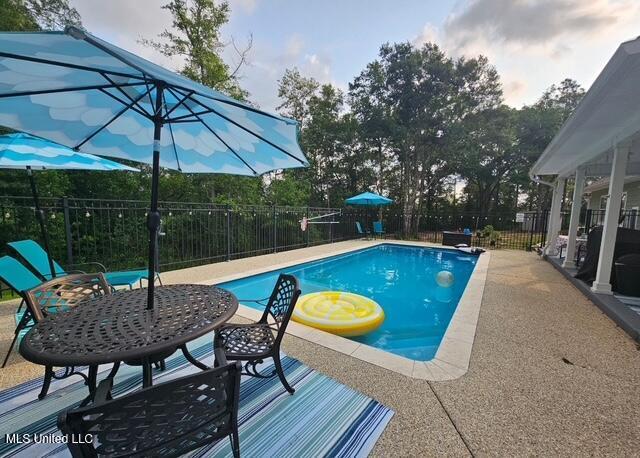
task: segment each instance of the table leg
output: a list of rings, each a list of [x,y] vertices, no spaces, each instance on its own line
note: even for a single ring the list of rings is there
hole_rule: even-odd
[[[152,386],[152,367],[151,363],[148,358],[144,358],[142,363],[143,375],[143,388],[149,387]]]
[[[98,366],[96,365],[92,365],[90,366],[89,366],[87,382],[88,387],[89,391],[89,397],[93,397],[94,394],[96,389],[97,383],[97,378]]]
[[[211,368],[208,366],[196,360],[190,353],[187,348],[186,344],[182,345],[180,348],[184,355],[187,360],[193,365],[203,370],[207,370]]]

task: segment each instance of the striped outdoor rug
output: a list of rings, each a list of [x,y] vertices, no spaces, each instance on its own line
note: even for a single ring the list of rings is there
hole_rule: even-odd
[[[285,357],[282,362],[289,382],[297,390],[293,397],[286,392],[277,378],[263,379],[243,377],[241,385],[239,421],[241,455],[245,457],[310,457],[323,456],[350,457],[367,456],[393,415],[392,411],[376,401],[309,368],[293,358]],[[36,379],[0,392],[0,456],[48,457],[53,456],[70,456],[65,444],[7,444],[6,434],[18,433],[59,434],[55,423],[59,412],[81,401],[88,391],[78,375],[64,380],[53,382],[48,396],[42,401],[37,401],[41,380]],[[122,366],[116,378],[113,393],[117,397],[138,388],[140,383],[140,368]],[[185,375],[198,369],[190,365],[181,354],[168,360],[166,371],[154,373],[154,383]],[[231,456],[229,441],[224,439],[217,443],[195,451],[188,455],[194,457]],[[192,354],[201,361],[212,365],[211,342],[209,336],[194,343]],[[272,371],[273,365],[265,362],[261,370]],[[104,366],[102,378],[110,368]]]

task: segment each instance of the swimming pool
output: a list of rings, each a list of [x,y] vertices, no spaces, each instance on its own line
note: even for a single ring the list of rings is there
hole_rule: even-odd
[[[281,270],[294,275],[300,280],[302,294],[320,291],[333,290],[352,292],[372,298],[384,309],[386,318],[381,327],[369,334],[351,339],[401,356],[420,361],[430,361],[435,355],[476,264],[477,257],[463,254],[453,250],[390,244],[383,244],[360,250],[220,284],[235,293],[239,300],[268,297]],[[444,270],[453,273],[454,282],[450,287],[440,287],[436,281],[437,273]],[[260,309],[258,305],[246,301],[246,305]]]

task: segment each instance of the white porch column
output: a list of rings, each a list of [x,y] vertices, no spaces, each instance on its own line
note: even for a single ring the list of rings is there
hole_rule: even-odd
[[[548,221],[547,244],[545,254],[549,256],[553,256],[557,255],[556,244],[558,233],[561,227],[561,212],[562,194],[564,190],[564,186],[567,178],[558,178],[556,181],[554,191],[553,189],[552,204]]]
[[[577,233],[579,222],[585,178],[585,174],[584,169],[581,167],[576,170],[574,184],[574,188],[568,236],[565,261],[563,263],[563,267],[568,268],[575,268],[575,254]]]
[[[614,151],[612,169],[609,184],[608,198],[606,206],[604,222],[598,262],[596,276],[591,289],[594,293],[608,294],[612,293],[610,281],[614,250],[615,246],[625,175],[629,152],[629,142],[624,144],[615,144]]]

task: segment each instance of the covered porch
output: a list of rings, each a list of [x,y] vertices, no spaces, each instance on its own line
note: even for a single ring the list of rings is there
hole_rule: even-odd
[[[634,240],[640,240],[640,231],[634,228],[623,228],[620,220],[625,180],[640,173],[640,64],[640,38],[621,44],[588,91],[580,104],[531,169],[530,176],[535,182],[552,187],[553,193],[546,243],[542,254],[636,340],[640,339],[640,315],[636,311],[634,298],[622,297],[612,285],[612,274],[619,255],[622,231],[632,242],[626,252],[640,253],[640,244],[636,250]],[[586,281],[576,279],[576,250],[585,181],[608,178],[604,217],[598,230],[598,242],[593,241],[588,249],[592,251],[595,274]],[[564,190],[568,183],[574,188],[565,250],[559,254],[557,241],[561,230],[561,207]]]

